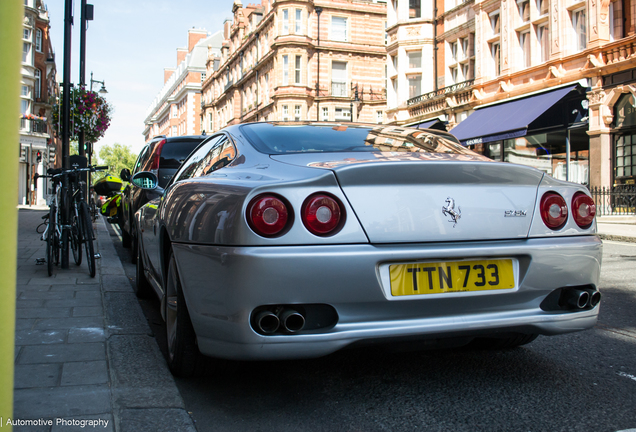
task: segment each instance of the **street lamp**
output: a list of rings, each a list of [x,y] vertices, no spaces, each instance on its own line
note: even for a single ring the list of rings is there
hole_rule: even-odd
[[[90,85],[90,91],[94,90],[93,89],[93,83],[98,83],[102,85],[101,89],[99,91],[100,94],[106,94],[108,93],[105,87],[104,81],[94,80],[93,77],[93,72],[91,72]]]

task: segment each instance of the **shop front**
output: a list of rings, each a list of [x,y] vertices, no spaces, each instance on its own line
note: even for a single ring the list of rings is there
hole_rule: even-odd
[[[625,185],[632,185],[636,184],[636,97],[631,93],[623,93],[614,106],[614,120],[611,131],[613,147],[612,156],[612,160],[613,182],[614,186]]]
[[[588,185],[590,176],[589,167],[588,106],[586,95],[586,88],[577,83],[525,97],[476,109],[474,113],[456,127],[450,131],[466,146],[497,161],[515,163],[534,167],[555,178]]]

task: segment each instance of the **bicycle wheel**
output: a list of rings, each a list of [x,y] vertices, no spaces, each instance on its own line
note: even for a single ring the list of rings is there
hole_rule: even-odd
[[[69,247],[71,248],[75,262],[78,266],[81,265],[82,259],[81,251],[82,247],[82,230],[80,224],[77,206],[75,203],[72,209],[71,226],[69,233]]]
[[[53,272],[53,267],[56,263],[55,254],[55,250],[57,246],[56,225],[56,207],[52,204],[50,207],[46,241],[46,250],[47,266],[48,276],[52,276]]]
[[[82,232],[81,236],[85,245],[87,261],[90,276],[94,278],[96,274],[95,259],[93,240],[93,231],[88,206],[83,200],[80,204],[79,215]]]

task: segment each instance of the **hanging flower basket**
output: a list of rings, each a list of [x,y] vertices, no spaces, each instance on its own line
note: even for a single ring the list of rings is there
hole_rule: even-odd
[[[70,139],[75,141],[78,140],[80,132],[84,132],[84,136],[85,142],[95,143],[103,137],[110,124],[112,108],[110,104],[96,92],[90,91],[83,88],[71,89],[70,108]],[[54,105],[52,110],[53,128],[58,136],[61,134],[62,127],[61,122],[61,110],[63,97],[61,94],[58,103]]]

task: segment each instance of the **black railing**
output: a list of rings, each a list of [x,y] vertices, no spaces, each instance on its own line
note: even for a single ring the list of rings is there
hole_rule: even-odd
[[[407,106],[408,106],[424,101],[437,98],[437,97],[456,92],[460,90],[466,89],[474,84],[474,79],[473,79],[442,88],[435,91],[424,94],[407,100]]]
[[[20,127],[22,131],[34,132],[39,133],[47,133],[47,126],[46,122],[42,120],[31,119],[22,118],[20,121]]]
[[[606,188],[595,187],[590,190],[596,205],[596,211],[598,216],[611,215],[636,215],[636,185],[623,185]]]

